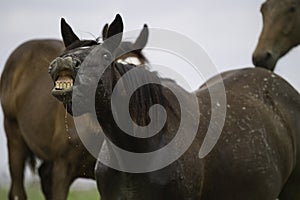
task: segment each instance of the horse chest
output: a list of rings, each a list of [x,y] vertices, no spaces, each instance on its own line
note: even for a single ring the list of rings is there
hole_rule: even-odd
[[[159,200],[172,199],[177,200],[187,199],[182,196],[182,190],[179,186],[181,182],[173,171],[167,168],[154,172],[149,173],[135,174],[127,173],[116,171],[110,168],[102,167],[98,164],[97,174],[100,181],[104,184],[102,186],[100,182],[100,187],[102,199],[134,200],[152,200],[154,199]]]

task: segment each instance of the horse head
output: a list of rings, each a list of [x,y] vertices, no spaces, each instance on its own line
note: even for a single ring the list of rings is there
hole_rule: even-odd
[[[273,71],[278,60],[288,52],[292,48],[300,43],[300,0],[267,0],[261,7],[261,11],[263,18],[263,28],[256,48],[253,54],[253,62],[255,66],[260,67],[264,67]]]
[[[134,43],[130,42],[122,42],[123,26],[123,22],[120,15],[117,15],[110,25],[105,25],[103,32],[103,43],[99,44],[98,40],[80,40],[73,31],[71,27],[67,24],[65,20],[61,18],[61,33],[66,48],[62,55],[52,61],[49,67],[49,72],[55,84],[51,94],[64,103],[69,113],[73,114],[71,110],[72,100],[72,93],[75,79],[80,68],[86,57],[97,47],[101,46],[106,47],[109,49],[108,53],[111,54],[110,58],[115,58],[111,61],[124,62],[128,64],[141,65],[147,62],[147,60],[141,51],[146,45],[148,38],[148,28],[145,24],[140,34]],[[115,35],[119,35],[119,37],[115,36],[112,42],[110,38]]]

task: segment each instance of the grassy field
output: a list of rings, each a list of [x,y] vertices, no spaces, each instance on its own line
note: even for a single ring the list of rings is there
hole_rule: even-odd
[[[100,198],[97,190],[95,189],[92,189],[88,190],[71,190],[68,197],[68,200],[99,200]],[[34,186],[27,187],[27,196],[29,200],[44,200],[44,198],[38,185],[34,185]],[[6,200],[7,198],[7,194],[8,192],[6,188],[0,188],[0,200]]]

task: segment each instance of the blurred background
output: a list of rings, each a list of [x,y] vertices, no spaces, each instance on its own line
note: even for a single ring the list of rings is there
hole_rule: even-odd
[[[251,55],[256,45],[262,26],[262,22],[261,15],[259,10],[263,0],[205,0],[183,1],[179,4],[174,1],[163,1],[159,0],[143,1],[134,0],[128,1],[121,1],[111,0],[107,1],[97,0],[76,1],[66,0],[62,1],[54,0],[46,0],[42,1],[32,0],[21,1],[13,0],[1,1],[0,6],[0,25],[1,29],[0,34],[0,71],[2,71],[6,61],[11,52],[19,45],[27,40],[41,38],[55,38],[60,39],[60,18],[64,17],[80,38],[94,38],[100,36],[103,25],[107,22],[111,22],[114,18],[116,13],[120,13],[123,18],[125,25],[125,31],[140,29],[145,22],[151,28],[162,28],[171,30],[183,34],[197,43],[205,50],[220,72],[227,70],[252,66]],[[298,77],[300,70],[300,52],[299,48],[295,48],[278,62],[275,72],[283,77],[295,87],[300,92],[300,80]],[[3,194],[9,183],[9,178],[6,139],[2,123],[3,119],[3,115],[1,111],[0,116],[0,188],[0,199],[5,199],[7,194]],[[92,188],[96,186],[93,181],[81,181],[76,182],[74,188]],[[34,184],[35,180],[32,174],[27,172],[26,178],[27,184]],[[196,86],[201,85],[201,80],[193,80]]]

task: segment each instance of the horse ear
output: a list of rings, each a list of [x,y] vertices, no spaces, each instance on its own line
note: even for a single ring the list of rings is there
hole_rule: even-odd
[[[136,40],[134,44],[134,48],[140,51],[146,46],[148,40],[149,34],[148,26],[145,23],[144,26],[140,34]]]
[[[123,32],[123,22],[121,17],[118,13],[115,18],[108,28],[107,33],[107,38],[111,37],[112,36]]]
[[[118,14],[117,14],[114,20],[109,26],[107,30],[106,39],[106,40],[111,37],[113,38],[109,40],[109,49],[112,51],[116,49],[119,45],[121,43],[123,32],[123,22],[121,16]]]
[[[109,26],[108,23],[106,23],[103,28],[102,31],[102,36],[103,42],[106,38],[107,40],[107,36],[108,26]]]
[[[77,36],[73,31],[72,29],[67,23],[64,18],[61,18],[61,32],[64,44],[65,44],[65,47],[67,47],[71,44],[76,41],[79,41],[80,40]]]

